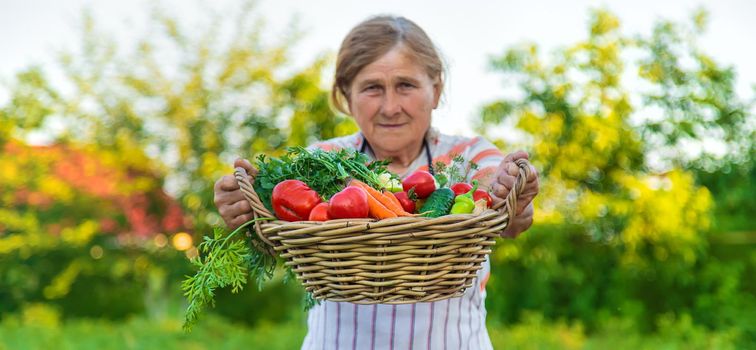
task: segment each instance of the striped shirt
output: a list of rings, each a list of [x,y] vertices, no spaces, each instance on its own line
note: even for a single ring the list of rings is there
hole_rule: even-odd
[[[308,331],[301,349],[311,350],[320,349],[493,349],[485,325],[486,314],[485,305],[485,286],[490,274],[490,264],[487,258],[472,285],[462,297],[433,302],[396,305],[381,304],[371,305],[324,301],[310,310],[307,319]],[[449,165],[456,154],[465,158],[465,167],[470,160],[476,162],[480,168],[470,174],[467,180],[477,179],[483,183],[488,183],[499,164],[503,159],[503,155],[493,144],[479,137],[471,138],[441,134],[433,127],[425,135],[434,166],[438,161]],[[321,142],[310,146],[327,150],[347,148],[360,149],[364,140],[360,133]],[[426,152],[421,152],[404,174],[397,174],[403,177],[417,170],[428,170]],[[375,157],[369,151],[368,156]]]

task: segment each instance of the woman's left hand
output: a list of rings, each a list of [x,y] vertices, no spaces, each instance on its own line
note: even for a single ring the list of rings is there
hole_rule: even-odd
[[[503,235],[509,237],[515,237],[526,230],[531,226],[533,219],[533,208],[532,201],[539,191],[538,173],[534,167],[528,163],[530,171],[523,190],[517,198],[517,203],[516,216],[511,218],[508,226]],[[519,173],[519,168],[515,162],[516,160],[521,159],[528,160],[528,154],[522,150],[506,155],[496,172],[494,181],[491,187],[495,202],[504,200],[515,185],[515,180]]]

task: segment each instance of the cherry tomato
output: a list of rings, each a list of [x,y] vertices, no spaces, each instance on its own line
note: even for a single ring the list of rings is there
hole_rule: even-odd
[[[392,194],[399,200],[399,201],[402,207],[406,212],[410,213],[414,213],[416,208],[416,205],[414,201],[410,199],[407,193],[408,192],[401,191],[403,192],[397,192]]]
[[[329,203],[323,202],[315,206],[311,211],[308,220],[311,221],[325,221],[330,220],[328,213]]]

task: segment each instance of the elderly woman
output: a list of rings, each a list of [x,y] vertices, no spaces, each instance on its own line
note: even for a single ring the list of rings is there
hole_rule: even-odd
[[[468,162],[475,162],[479,167],[468,180],[476,179],[491,190],[495,201],[503,200],[512,188],[518,171],[515,160],[529,157],[522,151],[504,155],[491,143],[479,137],[471,138],[441,134],[431,126],[431,113],[438,105],[444,83],[444,68],[436,48],[423,30],[413,22],[403,17],[380,16],[369,19],[357,25],[344,39],[338,54],[335,77],[332,90],[332,102],[337,109],[352,116],[361,130],[356,134],[324,141],[311,146],[328,150],[338,148],[355,148],[377,160],[392,159],[388,169],[403,178],[417,170],[430,170],[439,161],[449,163],[454,155],[460,155]],[[477,276],[476,287],[468,289],[462,297],[435,302],[399,305],[360,305],[343,302],[324,302],[310,310],[308,317],[308,330],[302,349],[371,348],[492,349],[485,325],[485,286],[490,274],[490,263],[486,261]],[[215,203],[228,226],[237,227],[252,218],[251,209],[243,197],[233,176],[224,176],[215,185]],[[533,214],[532,200],[538,192],[538,181],[535,169],[531,168],[531,177],[527,179],[525,189],[518,200],[517,216],[513,218],[503,235],[514,238],[531,226]],[[247,160],[237,160],[234,166],[242,166],[249,172],[255,171]]]

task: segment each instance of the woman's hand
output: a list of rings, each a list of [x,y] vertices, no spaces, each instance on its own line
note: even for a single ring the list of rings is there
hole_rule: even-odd
[[[533,219],[533,208],[532,201],[539,191],[538,174],[536,170],[529,162],[530,173],[526,181],[524,189],[517,198],[516,216],[510,219],[509,225],[502,235],[509,237],[515,237],[526,230],[531,226]],[[503,201],[515,185],[515,180],[519,173],[519,168],[514,161],[521,159],[528,160],[528,154],[522,150],[506,155],[504,159],[497,169],[495,179],[491,187],[494,201]]]
[[[244,197],[237,182],[236,178],[232,175],[226,175],[219,179],[214,186],[214,202],[221,216],[228,227],[232,230],[253,219],[253,215],[251,207],[248,202]],[[234,168],[241,167],[245,169],[249,175],[257,174],[257,171],[247,159],[237,159],[234,163]]]

